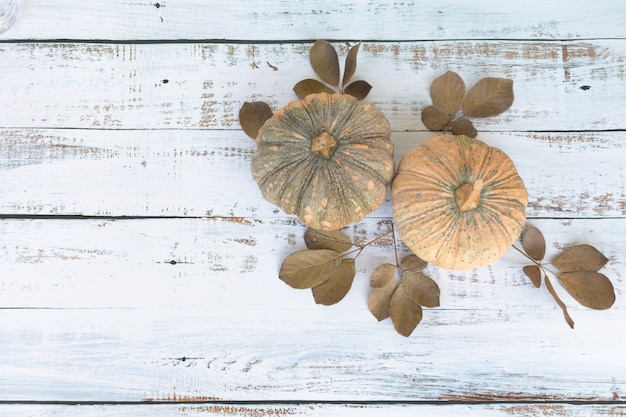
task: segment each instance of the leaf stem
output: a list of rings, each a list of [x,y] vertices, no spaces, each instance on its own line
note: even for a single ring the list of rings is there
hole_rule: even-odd
[[[567,310],[567,307],[557,294],[550,280],[545,274],[544,279],[547,289],[561,309],[562,309],[564,317],[570,328],[574,329],[574,322]]]
[[[354,257],[355,260],[362,252],[366,247],[372,244],[378,240],[391,233],[393,233],[393,226],[392,229],[379,235],[373,239],[371,241],[367,242],[361,246],[357,246],[357,248],[347,252],[343,255],[350,255],[356,252],[357,253]],[[395,246],[395,238],[394,240],[394,248]]]

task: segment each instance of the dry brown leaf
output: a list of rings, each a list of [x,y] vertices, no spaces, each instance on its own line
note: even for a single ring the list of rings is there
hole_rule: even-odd
[[[401,263],[401,267],[403,271],[421,271],[427,267],[428,263],[420,258],[413,254],[409,254],[402,259]]]
[[[538,289],[541,285],[541,280],[542,276],[541,269],[538,265],[528,265],[523,267],[523,271],[526,276],[530,279],[533,285]]]
[[[452,124],[451,129],[452,134],[457,135],[464,135],[473,138],[477,137],[478,133],[473,124],[468,118],[462,117],[457,120]]]
[[[354,97],[358,100],[364,99],[369,93],[372,87],[370,84],[363,80],[359,80],[350,84],[344,89],[344,93],[350,95]]]
[[[239,122],[244,132],[251,138],[256,139],[259,130],[268,119],[272,117],[273,113],[269,105],[263,102],[245,102],[239,112]]]
[[[546,250],[546,245],[544,237],[542,233],[535,227],[527,224],[522,235],[522,246],[527,255],[536,261],[540,261],[544,258]]]
[[[345,87],[347,83],[351,80],[355,73],[357,65],[357,57],[359,49],[361,45],[361,41],[358,44],[350,48],[345,61],[344,73],[343,77],[342,84]]]
[[[609,260],[593,246],[585,244],[573,246],[565,250],[555,258],[552,263],[555,266],[563,272],[585,271],[599,271]]]
[[[387,263],[379,266],[374,270],[370,278],[370,286],[373,288],[381,288],[386,286],[391,281],[395,281],[396,266],[392,264]]]
[[[498,115],[510,108],[514,100],[513,85],[513,81],[509,79],[492,77],[487,77],[480,80],[471,88],[466,97],[463,104],[463,112],[465,116],[478,118],[494,116]]]
[[[304,240],[307,248],[312,250],[319,249],[330,249],[341,253],[351,248],[352,246],[352,242],[349,237],[338,230],[328,231],[322,231],[310,228],[308,228],[304,234]]]
[[[340,70],[338,56],[334,47],[328,42],[324,40],[319,40],[315,42],[310,51],[310,62],[314,70],[324,82],[328,83],[334,86],[338,86],[339,82]]]
[[[298,289],[311,288],[320,284],[329,278],[341,263],[341,254],[333,250],[322,249],[320,250],[305,250],[294,253],[288,256],[282,263],[279,273],[279,278],[292,287]]]
[[[463,80],[459,75],[452,71],[447,71],[446,73],[436,78],[432,83],[430,89],[430,94],[434,104],[435,105],[441,108],[448,114],[453,115],[459,111],[464,101],[466,90],[466,86]]]
[[[422,121],[427,129],[435,131],[444,130],[447,128],[449,121],[449,116],[443,108],[437,106],[431,105],[423,109],[422,114]]]
[[[412,301],[404,289],[403,284],[399,284],[394,292],[389,303],[389,314],[395,329],[401,335],[406,337],[410,336],[422,319],[422,309],[419,305]]]
[[[410,271],[405,271],[402,275],[402,281],[404,289],[409,297],[418,305],[431,308],[438,307],[440,304],[440,289],[435,281],[420,272]]]
[[[314,79],[304,79],[296,84],[293,89],[299,99],[303,100],[307,96],[311,94],[324,92],[330,94],[336,93],[331,88],[319,81]]]
[[[337,303],[343,299],[349,291],[354,280],[356,271],[355,266],[355,262],[353,258],[347,258],[342,260],[340,264],[327,280],[319,285],[312,288],[312,293],[316,303],[324,305],[332,305]]]
[[[379,321],[381,321],[389,317],[389,308],[392,297],[397,287],[397,283],[395,280],[391,280],[383,287],[373,289],[368,301],[368,307],[373,316]]]
[[[574,329],[574,322],[568,312],[567,307],[560,298],[556,292],[550,280],[546,274],[545,281],[546,287],[557,303],[562,310],[564,317],[570,328]]]
[[[585,271],[566,272],[558,275],[559,280],[561,284],[573,298],[577,300],[582,305],[589,308],[600,310],[608,309],[615,303],[615,295],[614,288],[610,280],[604,275],[598,272],[585,270]]]

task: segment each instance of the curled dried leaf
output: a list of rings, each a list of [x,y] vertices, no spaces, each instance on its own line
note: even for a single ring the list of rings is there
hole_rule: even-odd
[[[556,292],[550,280],[546,274],[545,281],[546,287],[556,302],[562,310],[564,317],[570,328],[574,329],[574,322],[568,312],[567,307],[560,298]]]
[[[403,271],[421,271],[427,267],[428,263],[418,257],[414,254],[409,254],[402,259],[401,263],[401,267]]]
[[[389,309],[392,297],[397,287],[397,281],[392,280],[382,287],[373,289],[368,301],[368,307],[373,316],[379,321],[382,321],[390,316]]]
[[[420,272],[410,271],[405,271],[402,275],[402,282],[404,289],[409,297],[418,305],[431,308],[438,307],[440,304],[440,289],[435,281]]]
[[[392,264],[387,263],[379,266],[374,270],[370,278],[370,286],[373,288],[381,288],[387,286],[390,281],[395,281],[396,266]]]
[[[336,50],[328,41],[323,40],[319,40],[315,42],[310,51],[310,61],[313,68],[323,81],[334,86],[338,86],[339,82],[340,70],[338,56]]]
[[[349,291],[354,280],[356,272],[354,259],[350,258],[342,260],[340,264],[327,280],[312,288],[312,292],[314,299],[317,304],[328,305],[332,305],[337,303],[343,299]]]
[[[614,288],[610,280],[604,275],[594,271],[582,270],[580,271],[568,272],[557,275],[561,284],[574,299],[584,306],[593,309],[602,310],[610,308],[615,302],[615,295]]]
[[[587,270],[588,271],[598,271],[605,266],[608,261],[606,257],[593,246],[586,244],[582,244],[573,246],[565,250],[555,258],[552,263],[555,266],[563,272],[570,272]]]
[[[465,116],[478,118],[494,116],[498,115],[510,108],[514,100],[513,85],[513,81],[509,79],[493,77],[487,77],[480,80],[471,88],[466,97],[463,104],[463,112]]]
[[[372,87],[370,84],[363,80],[359,80],[350,84],[344,89],[344,93],[350,95],[354,97],[358,100],[364,99],[369,93]]]
[[[526,225],[521,240],[524,251],[533,259],[537,261],[543,260],[546,250],[546,245],[544,237],[542,233],[535,227],[531,225]]]
[[[304,234],[304,240],[307,248],[312,250],[319,249],[330,249],[341,253],[351,248],[352,246],[352,242],[348,236],[338,230],[326,231],[322,231],[310,228],[308,228]]]
[[[447,71],[446,73],[436,78],[432,83],[430,89],[430,94],[434,104],[435,105],[441,108],[448,114],[452,115],[459,111],[464,101],[466,90],[466,86],[463,80],[459,75],[452,71]]]
[[[361,45],[361,41],[358,44],[350,48],[345,61],[344,73],[343,77],[342,84],[345,87],[347,83],[351,80],[354,75],[356,71],[357,63],[357,57],[359,49]]]
[[[311,288],[320,284],[328,279],[341,263],[341,253],[333,250],[322,249],[320,250],[305,250],[294,253],[290,255],[283,261],[279,274],[279,278],[292,287],[298,289]]]
[[[259,130],[268,119],[272,117],[273,113],[269,105],[263,102],[245,102],[239,112],[239,122],[244,132],[251,138],[256,139]]]
[[[449,121],[449,114],[445,110],[440,107],[432,105],[423,109],[422,114],[422,121],[427,129],[435,131],[444,130],[447,128]]]
[[[462,117],[457,120],[452,124],[451,129],[452,134],[457,135],[464,135],[473,138],[477,137],[478,133],[473,124],[468,118]]]
[[[541,285],[542,274],[541,269],[538,265],[528,265],[523,267],[523,272],[531,281],[533,285],[538,289]]]
[[[319,81],[314,79],[304,79],[296,84],[293,89],[299,99],[303,100],[307,96],[311,94],[324,92],[330,94],[336,93],[331,88]]]
[[[391,298],[389,305],[389,314],[395,329],[401,336],[409,337],[414,330],[421,321],[422,317],[422,307],[412,301],[404,289],[403,284],[398,285]]]

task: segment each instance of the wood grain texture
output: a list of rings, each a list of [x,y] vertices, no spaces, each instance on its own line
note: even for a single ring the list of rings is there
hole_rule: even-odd
[[[266,101],[275,109],[295,99],[292,88],[298,81],[315,76],[309,64],[308,52],[311,44],[248,44],[228,43],[168,44],[0,43],[0,78],[12,81],[4,84],[0,102],[0,126],[8,128],[185,129],[239,129],[237,114],[244,101]],[[362,45],[355,79],[365,79],[375,87],[367,98],[378,106],[388,118],[394,131],[424,130],[420,111],[430,103],[429,86],[433,79],[447,70],[457,71],[470,86],[486,75],[513,78],[516,101],[512,108],[499,117],[480,120],[477,125],[479,131],[529,131],[624,130],[626,122],[622,108],[613,104],[626,96],[625,70],[626,40],[591,40],[573,42],[507,41],[373,42]]]
[[[493,0],[476,0],[469,3],[461,3],[451,0],[441,0],[435,3],[421,0],[399,1],[299,1],[296,7],[292,2],[265,0],[249,0],[226,3],[214,0],[175,0],[153,1],[108,0],[78,5],[70,0],[58,0],[53,3],[43,0],[31,0],[22,4],[22,14],[11,30],[0,35],[0,39],[75,39],[190,40],[195,39],[312,40],[322,38],[364,40],[471,39],[543,39],[626,38],[622,17],[626,14],[626,7],[621,0],[607,0],[595,3],[592,11],[588,2],[577,0],[566,3],[531,0],[520,3],[503,3]]]

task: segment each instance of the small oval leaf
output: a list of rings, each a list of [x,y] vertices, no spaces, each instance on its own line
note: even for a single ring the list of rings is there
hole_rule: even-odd
[[[259,130],[268,119],[272,117],[273,113],[269,105],[263,102],[245,102],[239,112],[239,122],[244,132],[251,138],[256,139]]]
[[[433,103],[435,105],[442,108],[446,113],[452,115],[459,111],[464,101],[466,90],[466,86],[463,80],[459,75],[452,71],[447,71],[446,73],[436,78],[432,83],[430,88],[430,92]]]
[[[565,250],[552,261],[553,265],[563,272],[570,272],[587,270],[590,271],[598,271],[605,266],[608,261],[606,257],[593,246],[586,244],[582,244],[573,246]]]
[[[336,50],[328,41],[323,40],[319,40],[315,42],[310,51],[310,61],[313,68],[323,81],[337,87],[339,83],[340,70],[338,56]]]
[[[561,284],[574,299],[584,306],[593,309],[602,310],[610,308],[615,302],[615,295],[614,288],[610,280],[604,275],[598,272],[585,270],[585,271],[566,272],[558,275],[558,278]]]
[[[306,97],[311,94],[324,92],[325,93],[332,94],[336,92],[326,85],[319,81],[314,79],[304,79],[293,86],[293,90],[296,94],[298,98],[302,100]]]
[[[327,280],[320,284],[312,288],[312,292],[314,299],[317,304],[328,305],[332,305],[337,303],[342,300],[349,291],[352,285],[356,272],[354,259],[350,258],[342,260],[340,264]]]
[[[478,118],[494,116],[498,115],[510,108],[514,100],[513,85],[513,81],[509,79],[492,77],[487,77],[480,80],[471,88],[466,97],[463,104],[463,112],[465,116]]]
[[[451,129],[452,134],[457,135],[464,135],[472,138],[476,138],[478,133],[473,124],[468,118],[462,117],[457,120],[452,124]]]
[[[389,308],[391,299],[397,287],[397,284],[395,280],[390,280],[385,286],[378,288],[374,288],[368,300],[368,306],[369,310],[378,321],[381,321],[389,317]]]
[[[542,233],[535,227],[527,224],[522,235],[522,246],[525,252],[533,259],[537,261],[543,260],[546,250],[546,245],[544,237]]]
[[[420,258],[413,254],[409,254],[402,259],[401,263],[401,267],[403,271],[421,271],[427,267],[428,263]]]
[[[406,337],[410,336],[422,319],[422,309],[419,305],[412,301],[404,289],[401,283],[394,292],[389,305],[389,314],[395,329],[401,335]]]
[[[430,130],[435,131],[445,130],[448,126],[449,120],[449,115],[441,108],[437,106],[431,105],[423,109],[422,114],[422,121],[426,127]]]
[[[320,284],[328,279],[341,263],[341,253],[331,250],[323,249],[321,250],[305,250],[294,253],[290,255],[283,261],[279,274],[279,278],[292,287],[298,289],[311,288]]]
[[[339,230],[327,231],[322,231],[310,228],[308,228],[304,234],[304,240],[307,248],[312,250],[321,249],[330,249],[341,253],[351,248],[353,246],[351,239]]]
[[[363,80],[358,80],[345,87],[344,92],[346,94],[348,94],[354,97],[358,100],[364,99],[369,93],[372,87],[370,84]]]
[[[373,288],[380,288],[384,287],[391,281],[395,281],[396,266],[392,264],[387,263],[381,265],[374,270],[370,278],[370,286]]]
[[[403,286],[408,296],[417,304],[421,306],[432,308],[440,306],[440,289],[435,281],[420,272],[410,271],[405,271],[402,275],[402,280]]]
[[[541,281],[542,277],[541,268],[537,265],[528,265],[523,267],[523,272],[531,281],[533,285],[538,289],[541,285]]]
[[[345,61],[344,73],[343,77],[342,84],[345,88],[346,85],[351,79],[354,75],[356,71],[357,63],[357,57],[360,46],[362,45],[360,41],[358,44],[350,48]]]

